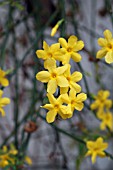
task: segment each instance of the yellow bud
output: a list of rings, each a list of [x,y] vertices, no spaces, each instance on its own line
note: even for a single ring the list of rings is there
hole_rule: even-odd
[[[51,36],[54,36],[56,33],[59,26],[57,23],[52,29],[51,34]]]
[[[57,30],[64,20],[65,19],[62,19],[58,21],[56,25],[52,28],[51,32],[51,36],[54,36],[56,34]]]
[[[27,164],[32,165],[32,161],[30,157],[26,156],[25,159],[26,163],[29,163]]]

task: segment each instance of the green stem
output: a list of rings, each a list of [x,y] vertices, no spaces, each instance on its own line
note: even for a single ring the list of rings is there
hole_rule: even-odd
[[[72,134],[71,134],[64,130],[60,128],[53,123],[52,123],[48,125],[52,126],[54,129],[55,129],[59,131],[61,133],[62,133],[67,136],[70,137],[75,140],[83,144],[85,144],[87,143],[83,140]],[[45,117],[40,114],[38,113],[40,112],[37,112],[39,117],[46,122],[46,121]]]

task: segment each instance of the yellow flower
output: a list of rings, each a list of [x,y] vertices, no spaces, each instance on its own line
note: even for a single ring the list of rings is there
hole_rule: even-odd
[[[68,81],[69,85],[68,87],[62,87],[60,88],[60,92],[61,94],[66,93],[68,92],[69,86],[71,90],[73,88],[78,94],[81,90],[81,86],[76,83],[77,82],[81,80],[82,78],[82,74],[80,72],[76,71],[72,74],[71,75],[70,70],[71,66],[69,65],[67,70],[65,71],[64,75]]]
[[[102,59],[101,58],[105,57],[105,61],[110,64],[111,63],[113,62],[113,39],[112,34],[110,30],[105,30],[104,33],[103,32],[105,38],[99,38],[98,40],[98,44],[103,48],[97,52],[96,58]]]
[[[58,55],[61,56],[60,60],[61,60],[63,64],[65,64],[69,63],[71,57],[75,62],[80,62],[81,60],[81,55],[76,52],[80,51],[84,46],[84,42],[80,40],[81,41],[77,41],[77,37],[73,35],[68,38],[68,42],[65,42],[67,41],[63,38],[59,38],[59,41],[62,47]]]
[[[4,91],[0,90],[0,114],[1,112],[2,116],[5,116],[5,112],[3,108],[5,106],[10,103],[10,99],[5,97],[3,98],[2,99],[3,92]]]
[[[85,101],[87,99],[87,95],[85,93],[81,93],[77,95],[75,90],[73,89],[72,88],[69,92],[69,96],[68,94],[62,94],[62,99],[67,105],[68,103],[68,107],[69,105],[73,113],[74,109],[75,109],[79,111],[81,111],[82,110],[84,106],[83,101]]]
[[[13,146],[13,150],[12,148],[8,149],[7,146],[3,146],[3,147],[0,153],[0,167],[4,168],[5,167],[11,164],[13,164],[14,166],[15,162],[15,157],[12,155],[16,155],[18,152]]]
[[[97,110],[97,117],[100,118],[103,116],[103,113],[106,108],[107,111],[110,107],[111,109],[112,104],[112,100],[106,98],[108,98],[110,94],[111,93],[107,90],[103,91],[105,90],[101,90],[99,91],[98,92],[97,96],[95,96],[95,101],[90,105],[92,106],[90,106],[92,110]]]
[[[38,50],[37,49],[36,54],[38,58],[43,58],[41,59],[46,60],[50,58],[55,58],[53,59],[57,60],[57,54],[56,56],[57,53],[60,49],[60,43],[58,43],[52,44],[50,47],[44,40],[43,45],[43,49],[45,50]]]
[[[6,77],[6,72],[4,71],[0,68],[0,85],[4,86],[5,87],[9,85],[9,82],[7,78]]]
[[[3,168],[5,167],[10,163],[6,160],[10,157],[6,157],[6,155],[2,155],[4,156],[0,156],[0,167]]]
[[[94,163],[96,162],[96,158],[97,156],[101,157],[105,157],[106,155],[104,151],[108,146],[108,144],[103,142],[103,138],[99,137],[99,139],[98,137],[96,141],[87,141],[86,145],[87,145],[88,150],[86,154],[86,156],[88,156],[92,155],[91,159],[93,164]]]
[[[50,123],[54,122],[56,115],[58,114],[64,119],[69,118],[72,114],[71,109],[69,113],[69,110],[67,114],[67,107],[63,105],[62,96],[61,94],[57,99],[51,94],[49,93],[47,94],[50,104],[47,104],[43,106],[42,107],[49,110],[47,113],[46,118],[47,122]]]
[[[101,120],[102,121],[100,125],[101,130],[105,130],[107,126],[112,132],[113,128],[113,116],[111,112],[106,112],[108,113],[103,113],[103,117],[102,115]]]
[[[57,30],[64,20],[65,19],[62,19],[58,21],[56,25],[52,28],[51,35],[52,36],[54,36],[55,35]]]
[[[47,88],[47,92],[52,93],[52,94],[55,93],[55,92],[57,88],[57,86],[64,87],[68,87],[68,85],[69,85],[67,80],[63,75],[63,74],[66,70],[68,67],[68,65],[63,66],[59,67],[56,67],[56,61],[53,59],[48,59],[46,63],[46,68],[47,66],[48,71],[40,71],[40,72],[36,74],[36,79],[42,82],[47,83],[48,83]]]
[[[28,165],[32,165],[32,161],[30,157],[26,156],[25,156],[24,160]]]

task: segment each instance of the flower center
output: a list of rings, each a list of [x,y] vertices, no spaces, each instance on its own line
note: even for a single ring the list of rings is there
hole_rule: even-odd
[[[109,50],[113,49],[113,45],[110,43],[108,43],[107,47],[109,48],[107,49],[111,49]]]
[[[48,55],[51,59],[52,58],[52,54],[50,53],[48,53]]]
[[[72,50],[72,48],[68,47],[67,50],[69,52],[73,51]]]
[[[74,100],[71,100],[71,105],[72,105],[76,102]]]
[[[58,110],[59,109],[59,105],[57,103],[55,106],[54,104],[54,109]]]
[[[96,146],[94,149],[94,151],[98,151],[99,150]]]
[[[57,74],[55,73],[53,73],[51,74],[52,78],[56,78],[57,76]]]
[[[71,79],[70,77],[66,77],[69,82]]]

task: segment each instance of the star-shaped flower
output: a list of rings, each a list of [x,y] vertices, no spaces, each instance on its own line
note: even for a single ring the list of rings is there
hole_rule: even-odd
[[[63,74],[66,70],[68,67],[68,65],[65,65],[60,67],[56,67],[56,61],[53,59],[48,59],[46,63],[46,69],[47,67],[48,71],[41,71],[38,73],[36,75],[37,80],[42,81],[40,82],[48,83],[47,87],[47,91],[48,93],[52,93],[52,94],[56,92],[57,86],[62,87],[68,87],[68,85],[69,85],[67,80],[64,76]]]
[[[6,77],[6,72],[4,71],[0,68],[0,85],[4,86],[5,87],[9,85],[9,82],[7,78]]]
[[[60,49],[60,43],[51,44],[53,45],[49,46],[44,40],[43,45],[43,49],[45,50],[37,50],[36,53],[37,57],[40,58],[41,58],[45,61],[50,58],[52,58],[56,60],[59,60],[59,56],[58,59],[56,54]]]
[[[60,51],[59,56],[61,55],[60,61],[62,57],[62,63],[65,64],[69,63],[70,62],[70,58],[71,58],[76,62],[80,62],[81,60],[81,55],[77,52],[81,50],[82,50],[84,46],[84,42],[80,40],[81,41],[78,41],[76,36],[73,35],[68,38],[68,42],[63,38],[59,38],[59,41],[62,47]]]
[[[88,150],[86,154],[86,156],[90,156],[91,154],[92,158],[91,156],[92,163],[95,163],[96,162],[96,158],[97,156],[101,157],[105,157],[106,155],[104,151],[108,146],[108,144],[103,142],[103,138],[99,137],[99,139],[98,137],[96,141],[87,141],[86,145],[87,145]]]
[[[69,96],[68,94],[62,94],[62,99],[67,105],[68,103],[68,107],[69,105],[73,113],[74,109],[75,109],[79,111],[81,111],[82,110],[84,106],[83,101],[85,101],[87,99],[87,95],[85,93],[81,93],[77,95],[75,90],[73,89],[72,88],[69,92]]]
[[[97,96],[95,96],[95,101],[90,105],[92,106],[90,106],[92,110],[97,110],[97,117],[100,118],[101,118],[101,114],[102,116],[104,111],[106,108],[106,110],[110,108],[111,108],[112,104],[112,100],[108,99],[108,98],[110,94],[111,93],[107,90],[99,90]]]
[[[4,91],[0,90],[0,114],[1,112],[2,116],[5,116],[5,112],[3,108],[5,106],[10,103],[10,99],[5,97],[3,98],[2,99],[3,92]]]
[[[98,44],[103,48],[101,49],[97,52],[96,58],[100,59],[104,57],[105,57],[105,61],[110,64],[111,63],[113,62],[113,39],[112,34],[110,30],[105,30],[104,33],[103,32],[105,38],[99,38],[98,40]]]
[[[48,93],[47,96],[49,100],[50,104],[46,104],[43,106],[42,107],[49,110],[47,113],[46,118],[47,122],[50,123],[54,122],[56,115],[58,114],[64,119],[68,118],[73,115],[72,114],[71,110],[68,110],[68,113],[67,111],[67,107],[63,105],[62,95],[61,95],[57,98],[55,98],[52,94]]]
[[[113,116],[111,112],[109,111],[105,113],[105,111],[103,114],[100,119],[101,119],[102,122],[101,122],[100,126],[101,130],[105,130],[107,126],[112,132],[113,128]]]
[[[69,65],[68,64],[68,68],[65,72],[64,75],[68,81],[69,85],[68,87],[62,87],[60,88],[60,92],[61,94],[66,93],[68,92],[69,86],[71,90],[73,88],[78,94],[81,90],[81,86],[75,82],[77,82],[81,80],[82,78],[82,74],[80,72],[76,71],[75,72],[71,74],[70,70],[71,66]]]

